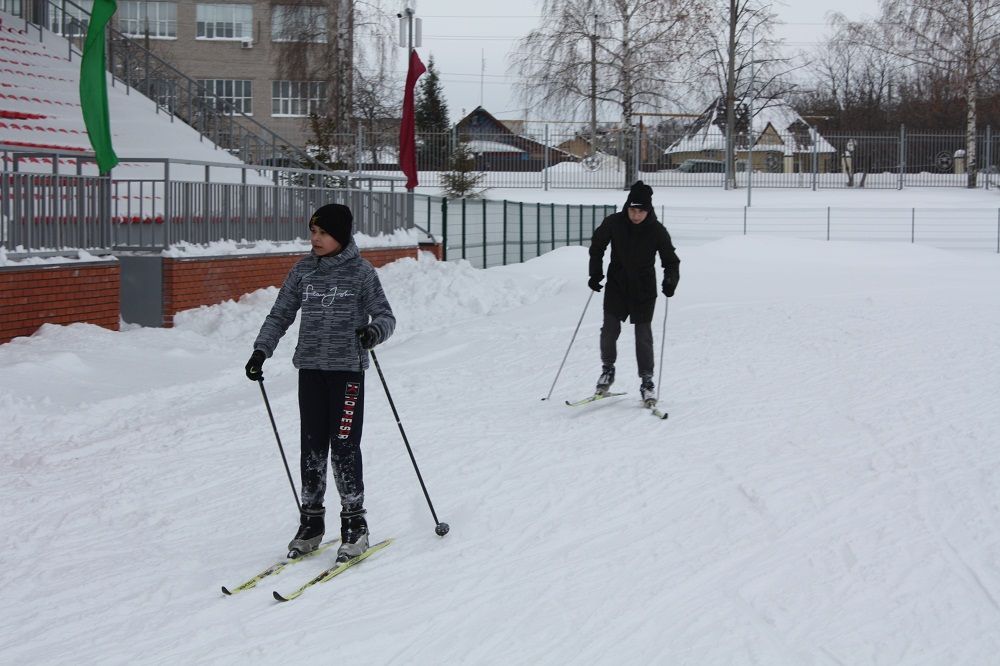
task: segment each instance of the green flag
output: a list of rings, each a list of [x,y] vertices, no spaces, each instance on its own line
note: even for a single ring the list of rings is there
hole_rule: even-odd
[[[87,32],[80,69],[80,95],[83,118],[100,172],[107,173],[119,162],[112,145],[109,117],[106,74],[105,29],[108,22],[117,9],[115,0],[94,0],[89,26]]]

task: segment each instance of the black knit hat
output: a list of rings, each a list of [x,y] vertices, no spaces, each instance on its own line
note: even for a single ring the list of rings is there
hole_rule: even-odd
[[[634,207],[649,211],[653,209],[652,200],[653,191],[651,187],[645,184],[640,180],[631,186],[625,208]]]
[[[346,206],[339,204],[328,204],[317,209],[310,220],[310,225],[315,224],[338,241],[342,247],[346,247],[352,239],[352,228],[353,216],[351,210]]]

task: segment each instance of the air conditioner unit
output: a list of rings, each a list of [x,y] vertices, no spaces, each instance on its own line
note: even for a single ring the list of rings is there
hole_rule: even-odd
[[[241,48],[246,49],[250,49],[252,48],[254,44],[252,40],[251,39],[241,40]]]

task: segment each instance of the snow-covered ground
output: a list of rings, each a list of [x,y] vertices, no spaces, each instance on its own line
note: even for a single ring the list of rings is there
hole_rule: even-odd
[[[669,307],[661,398],[670,420],[657,421],[639,407],[630,326],[620,340],[619,386],[630,395],[577,409],[561,403],[589,392],[599,371],[597,354],[600,302],[593,298],[551,401],[543,402],[587,299],[585,248],[562,248],[525,264],[482,271],[461,263],[403,260],[378,270],[399,320],[396,336],[376,350],[439,517],[453,528],[439,539],[375,371],[370,373],[364,447],[369,516],[374,538],[396,537],[395,544],[343,576],[284,606],[272,600],[271,589],[290,590],[330,562],[305,561],[251,591],[229,598],[219,593],[279,556],[295,528],[296,512],[259,391],[243,375],[243,363],[276,289],[178,315],[176,328],[110,331],[86,325],[48,327],[1,346],[0,543],[5,610],[0,621],[0,663],[67,664],[299,663],[444,664],[992,664],[1000,650],[1000,411],[1000,259],[994,254],[943,251],[918,245],[819,241],[749,236],[679,247],[683,280]],[[293,329],[263,370],[278,426],[294,466],[298,451]],[[662,298],[653,324],[659,357],[664,310]]]

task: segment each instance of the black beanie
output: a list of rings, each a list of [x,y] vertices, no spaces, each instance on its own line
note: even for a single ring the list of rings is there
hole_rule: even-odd
[[[635,183],[630,189],[626,204],[626,208],[631,207],[636,207],[648,211],[653,210],[652,199],[653,191],[651,187],[645,184],[640,180]]]
[[[342,247],[346,247],[352,239],[352,228],[353,216],[351,210],[346,206],[339,204],[328,204],[317,209],[310,220],[310,225],[315,224],[338,241]]]

